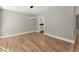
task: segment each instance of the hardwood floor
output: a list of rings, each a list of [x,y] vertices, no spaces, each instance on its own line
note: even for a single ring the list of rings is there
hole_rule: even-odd
[[[13,52],[57,52],[55,51],[60,52],[69,51],[71,44],[57,39],[56,38],[52,38],[48,36],[41,34],[42,33],[32,32],[34,33],[30,33],[18,36],[12,37],[1,39],[0,40],[0,51],[3,51],[8,52],[6,51]]]
[[[75,52],[79,52],[79,34],[77,32],[76,36],[76,40],[75,44],[74,49]]]

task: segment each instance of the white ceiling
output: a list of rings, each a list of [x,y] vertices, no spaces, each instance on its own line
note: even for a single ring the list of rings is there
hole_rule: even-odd
[[[9,10],[19,12],[30,14],[35,15],[43,15],[49,11],[50,11],[56,7],[48,6],[33,6],[35,7],[31,9],[30,6],[3,6],[0,8],[7,10]]]

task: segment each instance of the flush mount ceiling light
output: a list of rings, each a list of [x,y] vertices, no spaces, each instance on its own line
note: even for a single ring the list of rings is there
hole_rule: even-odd
[[[33,8],[35,6],[30,6],[30,8]]]

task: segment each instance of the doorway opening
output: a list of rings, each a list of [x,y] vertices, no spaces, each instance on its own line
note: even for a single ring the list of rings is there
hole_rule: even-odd
[[[37,19],[38,31],[39,32],[43,34],[44,34],[44,17],[40,16],[38,16]]]

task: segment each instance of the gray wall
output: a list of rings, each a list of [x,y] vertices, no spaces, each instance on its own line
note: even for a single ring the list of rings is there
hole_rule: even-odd
[[[74,8],[72,7],[53,7],[51,10],[46,12],[46,14],[44,14],[45,18],[44,22],[45,20],[45,33],[57,36],[71,40],[73,40],[74,36]],[[0,22],[1,24],[0,28],[1,27],[0,31],[1,31],[0,35],[7,35],[21,33],[23,32],[34,31],[36,30],[36,20],[34,19],[29,19],[31,20],[25,19],[32,16],[30,15],[25,14],[21,13],[15,12],[10,11],[2,10],[1,15],[1,20],[3,21]]]
[[[79,6],[75,6],[75,10],[76,22],[76,32],[79,32]]]
[[[32,16],[33,15],[29,15],[21,13],[11,11],[5,10],[0,11],[2,12],[1,15],[2,19],[1,24],[1,33],[2,37],[4,35],[16,34],[24,32],[35,31],[36,20],[34,19],[27,19],[27,18]]]
[[[79,15],[77,15],[76,18],[76,30],[78,30],[79,32]]]
[[[0,36],[1,34],[1,7],[0,9]]]
[[[45,33],[57,36],[67,39],[72,40],[74,39],[74,7],[56,7],[50,11],[45,17],[45,21],[44,19],[45,23]]]

